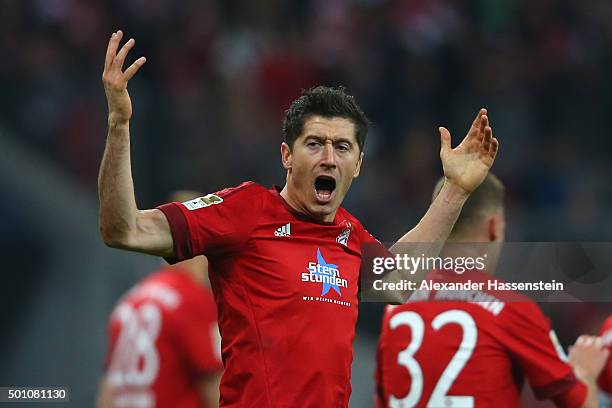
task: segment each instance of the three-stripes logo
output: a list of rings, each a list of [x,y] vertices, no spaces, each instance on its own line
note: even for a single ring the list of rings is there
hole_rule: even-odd
[[[280,227],[275,230],[274,235],[278,237],[289,237],[291,234],[291,230],[290,232],[291,227],[290,223],[287,223],[287,224]]]

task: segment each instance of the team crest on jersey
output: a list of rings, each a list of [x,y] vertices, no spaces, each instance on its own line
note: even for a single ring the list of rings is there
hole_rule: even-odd
[[[188,209],[192,211],[206,207],[223,202],[222,198],[215,194],[208,194],[208,195],[183,202],[182,204]]]
[[[337,236],[336,241],[341,244],[345,246],[348,246],[348,242],[352,229],[352,225],[349,221],[345,221],[345,227],[341,233]]]
[[[348,240],[350,236],[351,230],[348,228],[347,228],[344,230],[337,236],[336,241],[341,244],[345,246],[348,246]]]
[[[340,271],[336,264],[327,263],[323,256],[319,247],[317,250],[317,262],[308,262],[307,271],[302,273],[302,282],[320,283],[322,286],[321,296],[326,296],[332,288],[338,295],[342,296],[341,287],[348,288],[348,280],[340,277]]]

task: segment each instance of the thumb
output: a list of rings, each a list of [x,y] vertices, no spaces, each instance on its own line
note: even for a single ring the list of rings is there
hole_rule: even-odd
[[[451,135],[449,131],[444,127],[439,127],[440,136],[441,144],[441,154],[444,154],[451,150]]]

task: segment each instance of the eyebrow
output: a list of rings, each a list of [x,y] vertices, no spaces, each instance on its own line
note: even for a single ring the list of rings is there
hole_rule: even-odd
[[[332,139],[332,143],[336,144],[339,143],[347,143],[352,147],[355,143],[349,139],[343,137],[339,137],[341,138]],[[322,136],[314,135],[307,135],[305,139],[306,142],[310,139],[314,139],[318,141],[323,142],[327,140],[328,138]]]

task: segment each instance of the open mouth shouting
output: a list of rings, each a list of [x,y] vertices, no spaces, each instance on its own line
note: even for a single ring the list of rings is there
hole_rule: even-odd
[[[336,187],[336,181],[334,177],[326,175],[321,175],[316,178],[314,183],[315,193],[316,199],[319,204],[328,204],[332,199],[333,193]]]

